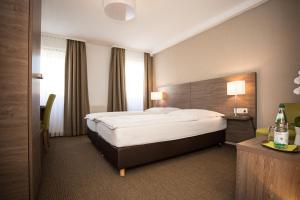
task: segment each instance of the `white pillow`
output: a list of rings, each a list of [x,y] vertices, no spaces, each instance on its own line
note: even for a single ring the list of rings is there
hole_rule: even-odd
[[[182,109],[180,110],[174,111],[169,113],[168,115],[173,116],[180,116],[180,117],[184,116],[188,116],[193,117],[198,119],[202,119],[216,117],[221,117],[225,115],[214,111],[213,111],[202,109]]]
[[[174,111],[180,110],[179,108],[171,107],[154,107],[150,108],[144,111],[146,112],[156,114],[167,114]]]

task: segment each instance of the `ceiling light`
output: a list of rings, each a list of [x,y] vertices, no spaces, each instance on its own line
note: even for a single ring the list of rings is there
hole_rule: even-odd
[[[135,0],[104,0],[104,10],[106,15],[116,20],[123,21],[128,21],[134,18],[135,18],[136,13],[135,8]]]

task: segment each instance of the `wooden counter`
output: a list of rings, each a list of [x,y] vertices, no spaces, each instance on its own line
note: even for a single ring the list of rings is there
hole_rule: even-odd
[[[267,138],[265,137],[259,137],[237,144],[237,164],[236,187],[236,200],[300,200],[300,153],[285,153],[263,147],[260,143]]]

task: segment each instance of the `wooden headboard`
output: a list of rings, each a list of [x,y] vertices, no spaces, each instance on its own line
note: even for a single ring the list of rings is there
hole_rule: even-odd
[[[237,96],[237,108],[248,108],[248,115],[252,116],[256,126],[257,112],[257,102],[256,79],[256,73],[254,72],[252,73],[248,73],[206,80],[194,82],[175,85],[171,85],[159,87],[157,91],[162,91],[164,94],[164,98],[159,104],[162,106],[169,106],[181,108],[193,108],[206,109],[219,112],[228,115],[232,115],[234,106],[234,96],[227,96],[227,82],[239,80],[245,80],[246,88],[246,94]]]

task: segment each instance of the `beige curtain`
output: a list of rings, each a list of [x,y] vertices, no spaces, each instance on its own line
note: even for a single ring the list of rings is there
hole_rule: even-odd
[[[127,111],[126,91],[125,86],[125,49],[124,49],[113,47],[111,51],[111,60],[110,65],[109,80],[108,101],[107,111],[109,112],[116,111]]]
[[[153,90],[153,57],[148,53],[144,53],[144,89],[144,109],[147,109],[151,107],[152,105],[151,99],[150,97],[151,93]]]
[[[87,127],[86,124],[85,115],[89,113],[88,87],[87,80],[87,72],[86,49],[85,44],[86,43],[72,40],[67,40],[67,47],[65,63],[65,86],[64,109],[64,136],[76,136],[86,134]]]

